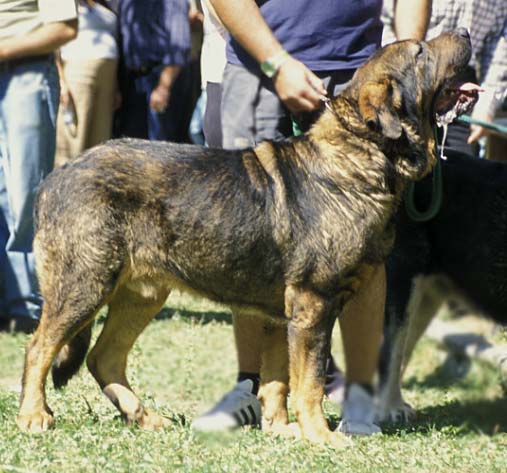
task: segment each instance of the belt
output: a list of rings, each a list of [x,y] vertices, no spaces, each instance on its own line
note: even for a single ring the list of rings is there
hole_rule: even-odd
[[[147,75],[152,72],[155,68],[161,65],[162,64],[153,64],[146,66],[142,66],[136,69],[127,68],[129,74],[135,78]]]
[[[47,61],[51,61],[55,58],[51,52],[50,54],[22,57],[4,61],[0,61],[0,72],[7,72],[11,71],[20,66]]]

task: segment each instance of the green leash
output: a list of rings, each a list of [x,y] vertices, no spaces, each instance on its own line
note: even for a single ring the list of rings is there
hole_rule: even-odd
[[[437,157],[437,161],[433,170],[432,179],[432,184],[431,201],[427,209],[423,210],[422,211],[416,208],[415,201],[415,182],[410,182],[405,190],[404,201],[406,212],[411,219],[416,222],[426,222],[434,218],[440,210],[442,203],[442,172],[440,155],[438,152],[438,141],[436,129],[435,130],[435,150]]]
[[[437,162],[433,170],[432,183],[432,197],[428,209],[421,211],[416,208],[414,200],[415,188],[415,182],[409,183],[405,192],[405,208],[407,213],[412,220],[418,222],[425,222],[434,218],[438,213],[441,207],[442,201],[442,173],[440,156],[437,152]],[[493,122],[487,122],[475,119],[467,115],[463,115],[457,118],[457,121],[466,124],[475,124],[486,128],[503,135],[507,135],[507,127]],[[438,144],[437,134],[435,129],[435,140]]]
[[[293,136],[300,136],[302,133],[302,131],[298,122],[295,118],[295,117],[291,115],[292,129]]]

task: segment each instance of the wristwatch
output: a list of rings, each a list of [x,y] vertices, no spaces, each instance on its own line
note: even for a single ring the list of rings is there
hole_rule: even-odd
[[[285,61],[291,57],[288,52],[284,50],[280,51],[273,56],[267,59],[260,64],[261,71],[269,78],[273,78],[276,74]]]

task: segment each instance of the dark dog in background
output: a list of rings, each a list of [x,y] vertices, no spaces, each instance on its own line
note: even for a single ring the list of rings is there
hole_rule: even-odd
[[[446,150],[447,160],[442,161],[443,181],[443,197],[441,210],[435,218],[427,222],[419,223],[412,221],[402,208],[398,214],[396,225],[396,237],[394,249],[386,261],[387,283],[386,316],[386,332],[381,364],[381,387],[379,416],[381,420],[408,420],[416,413],[402,398],[400,385],[402,376],[415,346],[446,297],[465,298],[466,302],[498,322],[507,324],[507,164],[477,159]],[[432,187],[431,179],[427,177],[416,185],[416,207],[427,208]]]
[[[29,432],[45,431],[54,421],[45,397],[45,380],[54,360],[53,377],[56,387],[65,384],[85,359],[90,340],[91,324],[102,305],[110,305],[102,332],[87,359],[88,369],[127,422],[134,422],[147,429],[164,426],[164,418],[144,408],[124,375],[128,353],[138,336],[162,306],[172,288],[181,288],[230,305],[236,312],[264,316],[269,325],[264,350],[260,393],[266,427],[282,430],[289,423],[286,402],[290,369],[291,399],[303,438],[343,446],[343,439],[329,430],[321,405],[332,327],[342,308],[358,288],[366,284],[374,267],[381,264],[391,249],[393,238],[393,218],[406,182],[424,177],[435,161],[432,129],[436,112],[461,111],[477,97],[459,92],[455,80],[469,60],[471,48],[468,32],[457,29],[427,43],[412,41],[397,42],[376,53],[355,75],[348,89],[328,103],[328,108],[306,135],[283,142],[265,142],[252,149],[228,151],[137,140],[123,140],[98,146],[51,174],[38,194],[35,251],[41,290],[45,301],[40,325],[27,348],[18,426]]]

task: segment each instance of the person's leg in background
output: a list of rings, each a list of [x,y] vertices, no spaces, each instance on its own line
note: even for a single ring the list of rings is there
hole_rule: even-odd
[[[151,92],[151,82],[147,80],[146,75],[139,75],[131,71],[126,70],[124,75],[121,79],[121,84],[122,102],[120,110],[118,112],[118,122],[117,137],[127,137],[148,139],[148,113],[149,95]]]
[[[201,94],[197,100],[190,122],[188,132],[190,139],[191,143],[199,145],[205,145],[205,140],[203,128],[204,111],[206,107],[207,98],[207,94],[205,89],[201,90]]]
[[[48,61],[16,67],[12,73],[0,103],[0,115],[2,131],[5,141],[2,150],[2,162],[7,192],[7,208],[3,207],[2,212],[9,226],[9,236],[6,246],[6,264],[4,270],[6,300],[8,305],[8,313],[14,330],[31,331],[36,327],[40,315],[42,302],[38,292],[32,248],[34,230],[33,213],[36,192],[43,179],[52,169],[54,161],[56,131],[55,127],[59,96],[59,85],[56,67]]]
[[[0,331],[6,331],[9,329],[10,321],[7,310],[6,291],[6,275],[4,269],[7,265],[6,245],[9,238],[9,230],[6,217],[4,213],[8,208],[7,192],[5,183],[5,179],[3,169],[3,154],[6,154],[1,150],[6,147],[1,143],[5,143],[1,119],[0,122]]]
[[[368,435],[382,431],[375,423],[374,389],[373,385],[377,371],[383,334],[383,328],[386,287],[385,269],[383,264],[375,268],[371,278],[345,307],[339,321],[345,358],[347,387],[342,408],[342,419],[337,430],[350,434]]]
[[[206,87],[206,103],[203,121],[203,129],[206,145],[213,148],[221,148],[223,140],[222,137],[221,105],[222,87],[221,83],[217,83],[207,82]]]
[[[94,74],[96,85],[92,99],[92,110],[91,115],[93,118],[85,143],[85,149],[89,148],[110,139],[112,135],[112,123],[116,101],[117,85],[117,70],[118,64],[116,59],[101,59],[97,60]]]
[[[59,110],[57,122],[57,138],[55,166],[59,166],[78,155],[83,151],[111,137],[116,87],[116,79],[117,61],[110,59],[97,59],[85,61],[66,61],[63,66],[66,84],[69,89],[75,108],[77,119],[77,124],[75,136],[64,122],[62,109]]]
[[[171,87],[170,94],[169,104],[164,112],[158,113],[149,108],[149,99],[151,92],[157,85],[160,73],[160,68],[155,68],[153,72],[148,75],[143,82],[146,91],[148,116],[148,138],[151,140],[160,140],[176,142],[188,142],[188,127],[189,119],[185,119],[185,113],[188,108],[188,101],[191,97],[190,78],[191,71],[188,67],[183,67]]]

